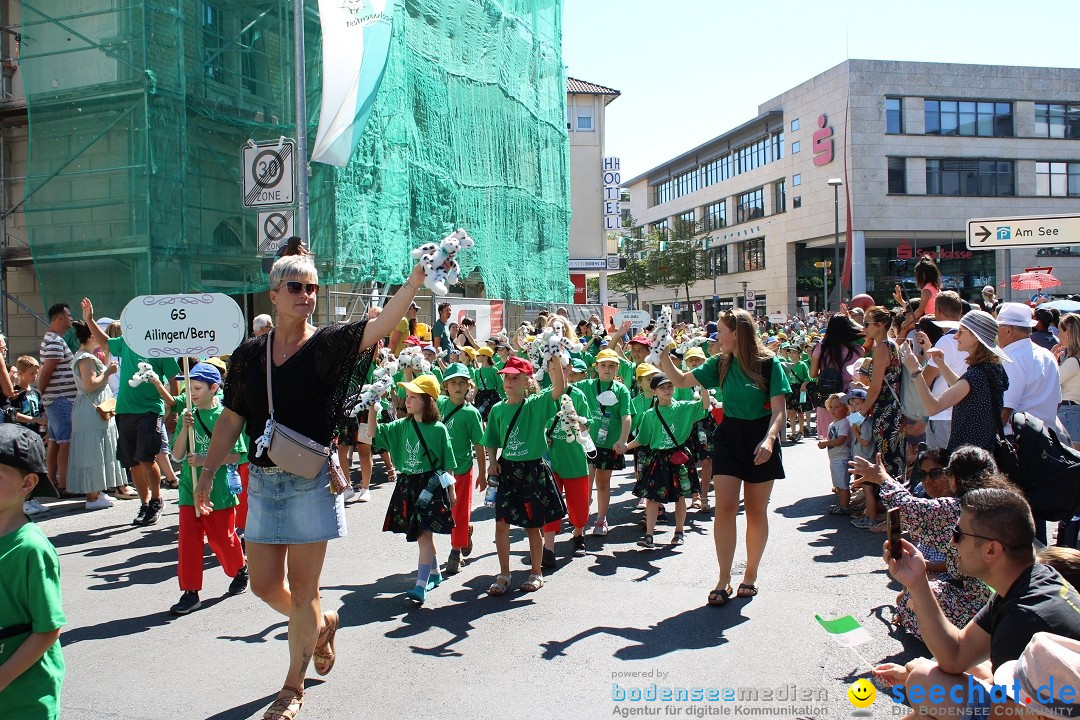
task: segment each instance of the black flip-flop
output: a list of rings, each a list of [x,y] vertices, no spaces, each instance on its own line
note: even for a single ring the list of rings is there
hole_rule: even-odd
[[[758,589],[756,585],[741,583],[738,588],[738,592],[747,591],[747,593],[742,595],[738,594],[735,596],[740,597],[747,598],[756,596],[758,593]]]
[[[716,606],[722,606],[728,603],[732,599],[733,592],[729,584],[726,589],[714,590],[710,592],[707,601],[709,605]]]

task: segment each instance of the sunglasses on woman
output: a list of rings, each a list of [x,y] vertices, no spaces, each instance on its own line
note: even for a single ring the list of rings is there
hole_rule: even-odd
[[[320,286],[316,283],[303,283],[296,281],[288,281],[283,284],[290,295],[299,295],[303,289],[308,295],[313,295],[317,294]]]
[[[945,468],[936,467],[926,471],[925,475],[929,478],[935,480],[939,480],[946,475],[947,472]]]

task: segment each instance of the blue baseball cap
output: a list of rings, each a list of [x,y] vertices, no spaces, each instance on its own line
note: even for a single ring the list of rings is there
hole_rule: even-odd
[[[190,380],[197,380],[211,384],[221,384],[221,376],[219,370],[211,364],[205,362],[201,362],[192,367],[189,373]]]

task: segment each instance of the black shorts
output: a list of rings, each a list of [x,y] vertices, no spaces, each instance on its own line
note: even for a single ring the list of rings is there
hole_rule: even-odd
[[[726,475],[736,477],[747,483],[760,483],[785,477],[782,461],[782,452],[779,440],[774,443],[773,452],[768,461],[761,465],[754,465],[754,456],[758,445],[766,435],[771,421],[771,415],[752,420],[743,420],[725,415],[722,422],[716,428],[713,438],[713,475]]]
[[[613,449],[597,448],[595,457],[588,461],[595,469],[606,470],[621,470],[625,469],[625,463],[624,456],[620,454],[616,454]]]
[[[123,467],[129,469],[140,463],[154,462],[162,447],[162,416],[155,413],[132,414],[126,413],[115,416],[118,431],[117,458]]]

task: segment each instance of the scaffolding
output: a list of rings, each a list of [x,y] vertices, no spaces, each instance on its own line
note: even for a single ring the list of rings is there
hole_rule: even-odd
[[[265,289],[268,281],[258,251],[257,210],[242,208],[240,149],[248,139],[263,141],[294,135],[291,2],[283,0],[27,0],[21,3],[21,66],[28,106],[30,142],[24,210],[29,242],[45,305],[90,294],[102,311],[115,314],[134,295],[206,291],[240,295]],[[311,166],[311,246],[317,257],[322,283],[355,286],[402,283],[411,265],[408,251],[459,226],[468,228],[479,245],[461,258],[463,273],[478,273],[490,295],[564,303],[571,293],[566,271],[569,222],[569,185],[560,0],[397,0],[390,57],[383,83],[361,143],[346,167]],[[318,126],[321,77],[319,20],[315,0],[307,0],[305,36],[310,137]]]

